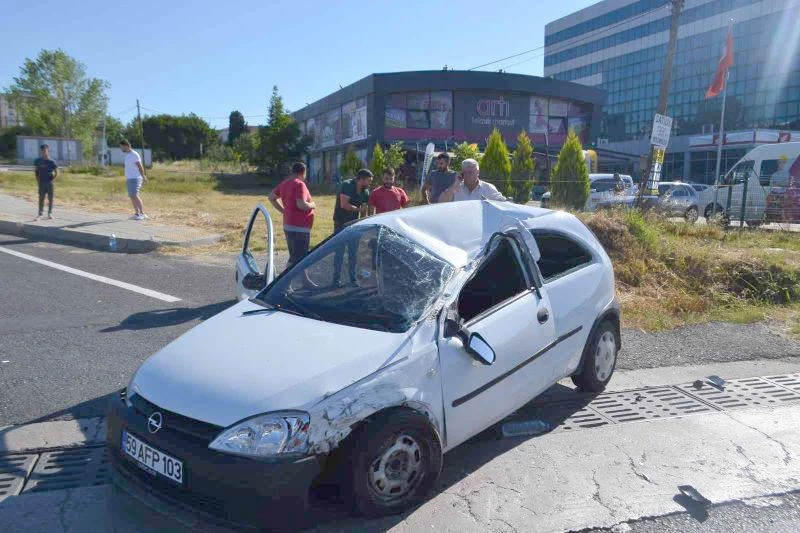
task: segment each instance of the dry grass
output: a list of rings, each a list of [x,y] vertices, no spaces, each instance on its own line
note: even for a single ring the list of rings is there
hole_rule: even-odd
[[[613,261],[626,325],[649,330],[663,330],[686,324],[716,320],[743,323],[771,318],[794,306],[800,299],[800,255],[797,236],[765,231],[727,233],[716,227],[677,224],[655,216],[644,216],[636,211],[604,212],[581,216],[603,244]]]
[[[580,215],[601,241],[614,262],[625,326],[652,330],[663,330],[686,324],[717,320],[741,323],[769,319],[779,320],[787,324],[787,333],[800,337],[800,241],[796,233],[765,231],[724,231],[718,227],[677,223],[631,211],[613,212]],[[258,202],[265,203],[276,223],[276,248],[286,250],[279,215],[273,211],[266,198],[272,184],[255,174],[228,174],[194,170],[194,162],[158,166],[151,170],[142,194],[146,209],[156,222],[192,226],[225,235],[221,243],[200,248],[163,250],[182,255],[223,255],[238,251],[249,215]],[[131,208],[119,169],[110,175],[95,175],[93,169],[78,169],[61,174],[55,186],[58,204],[99,212],[129,213]],[[332,233],[333,191],[330,187],[312,191],[318,206],[312,236],[314,245]],[[0,191],[35,201],[37,193],[32,175],[8,172],[0,174]],[[418,193],[409,189],[413,202],[418,203]]]
[[[233,252],[239,248],[246,223],[255,205],[260,202],[267,206],[276,224],[276,247],[281,250],[286,249],[280,214],[275,211],[266,199],[272,185],[259,176],[249,174],[235,175],[183,170],[175,172],[174,165],[157,166],[148,172],[148,180],[142,188],[142,197],[146,210],[154,222],[195,227],[224,235],[223,241],[217,245],[195,249],[172,250],[174,252],[192,254]],[[128,214],[132,209],[127,194],[123,177],[117,171],[110,175],[95,175],[84,172],[63,172],[56,181],[56,200],[59,205],[97,212]],[[331,194],[316,195],[312,189],[317,206],[314,228],[312,232],[312,245],[329,236],[333,229],[332,218],[335,197]],[[0,174],[0,191],[34,201],[37,195],[33,176],[26,173],[9,172]]]

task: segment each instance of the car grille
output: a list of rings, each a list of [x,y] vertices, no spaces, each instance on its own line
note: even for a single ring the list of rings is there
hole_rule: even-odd
[[[134,409],[146,419],[155,412],[160,412],[164,418],[163,423],[164,428],[184,434],[210,443],[224,428],[216,425],[196,420],[164,409],[150,402],[138,394],[133,394],[129,400]],[[125,390],[121,394],[121,399],[125,402]]]
[[[131,461],[126,459],[118,450],[113,450],[113,456],[114,462],[123,476],[131,478],[168,498],[192,508],[197,512],[204,513],[220,519],[231,520],[231,517],[227,511],[224,503],[216,499],[175,485],[167,481],[151,475],[138,467]]]

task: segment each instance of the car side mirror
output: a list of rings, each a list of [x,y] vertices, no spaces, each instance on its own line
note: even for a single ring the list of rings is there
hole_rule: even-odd
[[[496,359],[496,355],[493,349],[481,335],[477,333],[470,333],[468,342],[465,347],[466,351],[478,361],[485,365],[492,365]]]
[[[242,285],[245,289],[250,290],[261,291],[266,285],[266,279],[264,275],[260,274],[248,273],[242,280]]]

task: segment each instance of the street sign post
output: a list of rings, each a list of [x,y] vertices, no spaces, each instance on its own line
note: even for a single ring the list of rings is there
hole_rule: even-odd
[[[664,162],[665,152],[668,145],[671,132],[673,119],[665,115],[655,113],[651,136],[651,144],[653,148],[653,159],[647,184],[645,189],[649,194],[658,195],[658,184],[661,178],[662,167]]]

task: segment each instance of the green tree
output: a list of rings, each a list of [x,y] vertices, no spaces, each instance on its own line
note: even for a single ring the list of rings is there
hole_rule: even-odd
[[[451,160],[451,168],[459,171],[461,167],[461,163],[466,159],[474,159],[480,163],[482,158],[478,148],[477,144],[472,144],[465,142],[455,145],[453,149],[453,157]]]
[[[511,166],[508,149],[499,130],[495,128],[489,138],[486,150],[481,161],[480,168],[480,175],[482,179],[495,185],[505,196],[510,197],[514,194],[510,179],[511,171]]]
[[[119,119],[111,116],[106,116],[105,123],[106,142],[108,147],[117,147],[120,140],[124,138],[127,138],[126,127]],[[100,132],[102,135],[102,122],[100,125]],[[135,138],[131,138],[129,141],[134,142]]]
[[[571,128],[566,140],[559,153],[556,164],[553,169],[550,184],[551,200],[554,205],[575,209],[582,209],[590,193],[589,173],[583,153],[583,148],[578,137]]]
[[[243,115],[237,110],[230,113],[229,119],[228,144],[232,146],[236,139],[247,131],[247,125]]]
[[[512,158],[511,179],[513,187],[514,196],[514,200],[519,203],[527,203],[530,199],[530,194],[534,184],[535,170],[535,162],[533,158],[533,146],[530,139],[524,130],[517,136],[517,145]]]
[[[386,158],[383,150],[380,143],[376,143],[373,151],[372,158],[370,162],[370,169],[375,176],[379,178],[382,174],[385,168],[388,168],[386,164]]]
[[[235,139],[232,146],[233,151],[236,153],[240,161],[245,161],[251,164],[256,164],[259,146],[258,145],[259,138],[257,134],[246,132]]]
[[[298,124],[285,108],[281,97],[278,92],[278,87],[274,86],[270,101],[268,124],[259,130],[259,149],[257,161],[260,171],[274,177],[279,177],[288,173],[290,165],[294,162],[303,159],[313,139],[302,133]]]
[[[220,142],[216,131],[203,119],[193,114],[181,116],[163,114],[152,116],[143,117],[142,125],[146,146],[152,149],[154,160],[177,160],[199,158],[201,154],[201,145],[205,154]],[[134,119],[129,126],[130,140],[135,145],[139,145],[138,119]]]
[[[26,124],[37,134],[41,135],[71,137],[81,141],[86,154],[90,154],[94,145],[92,137],[107,108],[106,90],[110,86],[106,81],[89,77],[84,64],[66,54],[62,49],[41,51],[35,60],[27,58],[21,68],[19,77],[14,77],[14,82],[8,89],[10,97],[20,111]]]
[[[399,169],[405,162],[406,151],[403,148],[402,142],[398,142],[391,144],[385,153],[385,163],[384,168],[391,168],[395,170]]]
[[[359,158],[351,147],[347,151],[339,168],[342,180],[353,178],[359,170],[365,167],[364,162]]]

